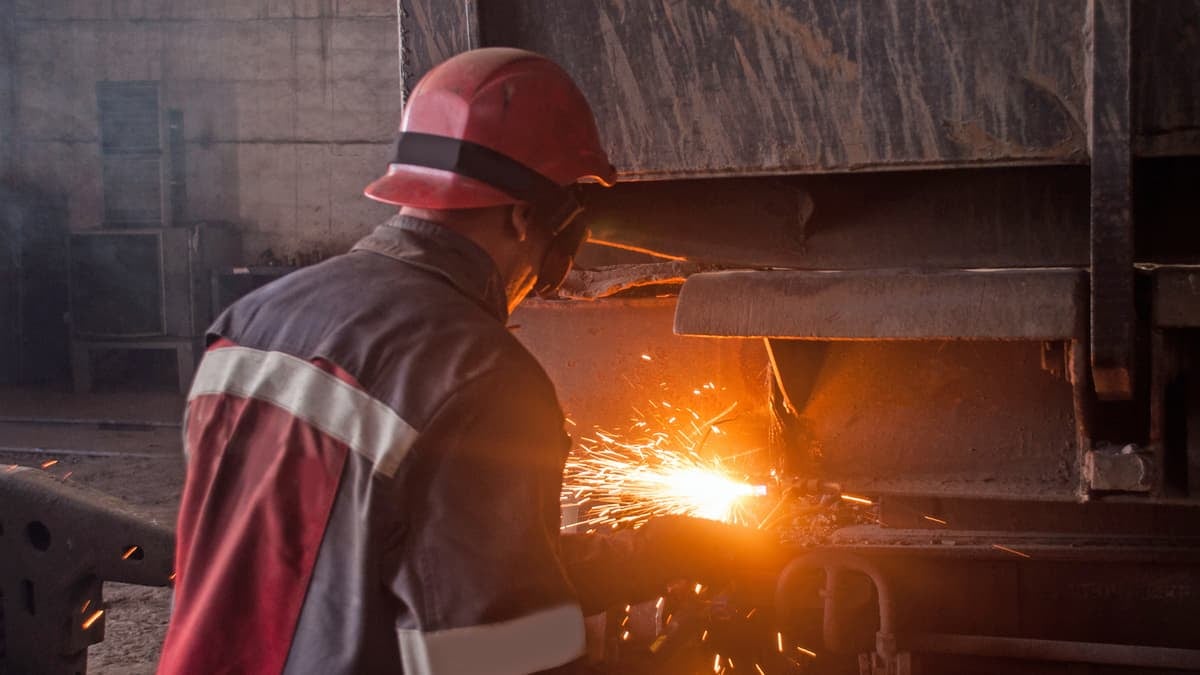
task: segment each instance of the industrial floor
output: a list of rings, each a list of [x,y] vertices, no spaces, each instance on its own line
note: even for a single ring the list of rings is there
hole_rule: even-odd
[[[0,388],[0,465],[18,464],[29,466],[48,465],[45,470],[72,482],[89,485],[128,502],[135,510],[158,522],[174,523],[183,479],[179,422],[184,401],[180,395],[164,392],[111,392],[80,396],[59,390]],[[107,583],[104,592],[107,609],[106,640],[89,649],[89,675],[140,675],[154,672],[168,620],[171,594],[169,589]]]

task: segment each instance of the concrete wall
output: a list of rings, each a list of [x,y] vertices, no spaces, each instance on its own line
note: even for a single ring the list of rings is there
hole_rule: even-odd
[[[69,195],[70,227],[80,229],[102,226],[103,206],[95,85],[100,80],[159,80],[162,108],[181,110],[184,118],[186,185],[185,220],[225,219],[241,226],[247,263],[269,248],[280,256],[315,250],[339,252],[391,211],[362,197],[361,190],[385,165],[400,106],[394,1],[386,0],[2,0],[13,6],[16,37],[14,155],[17,173],[54,192]]]

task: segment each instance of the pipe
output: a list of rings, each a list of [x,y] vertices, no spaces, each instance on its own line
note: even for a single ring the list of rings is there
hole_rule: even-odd
[[[1162,647],[1004,637],[930,633],[915,633],[897,636],[897,644],[901,649],[912,652],[1078,663],[1185,670],[1200,670],[1200,650]]]
[[[780,575],[776,591],[776,607],[789,607],[788,599],[794,595],[792,587],[795,583],[792,579],[804,571],[820,567],[826,573],[826,589],[830,591],[837,580],[836,571],[847,570],[862,573],[870,578],[875,587],[879,608],[879,629],[877,633],[877,651],[883,658],[890,658],[895,655],[894,626],[894,604],[882,573],[874,564],[858,555],[842,551],[818,550],[798,556],[786,567]],[[833,601],[833,593],[826,593],[825,620],[823,624],[823,639],[828,647],[837,642],[833,621],[828,620],[834,615],[830,606]]]

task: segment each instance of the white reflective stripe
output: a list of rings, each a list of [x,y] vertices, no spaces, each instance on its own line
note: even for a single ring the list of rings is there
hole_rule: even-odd
[[[371,461],[375,471],[390,477],[395,473],[402,459],[415,441],[418,433],[390,408],[363,391],[306,361],[284,353],[240,347],[228,347],[214,350],[206,354],[194,378],[189,400],[205,395],[224,394],[267,402],[282,408],[349,446],[354,451]]]
[[[575,605],[565,605],[499,623],[438,631],[397,630],[404,674],[410,675],[523,675],[564,665],[584,655],[585,629],[581,609]]]

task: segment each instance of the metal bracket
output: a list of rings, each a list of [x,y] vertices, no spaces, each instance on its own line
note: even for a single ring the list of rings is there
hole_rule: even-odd
[[[1130,76],[1131,0],[1091,0],[1088,7],[1088,17],[1091,30],[1091,50],[1089,68],[1089,146],[1091,158],[1091,233],[1090,252],[1091,274],[1091,360],[1096,393],[1100,398],[1108,400],[1129,400],[1133,393],[1136,318],[1134,296]]]

